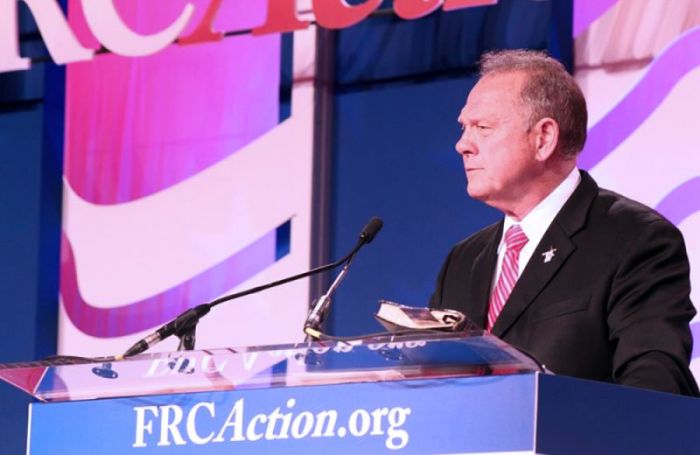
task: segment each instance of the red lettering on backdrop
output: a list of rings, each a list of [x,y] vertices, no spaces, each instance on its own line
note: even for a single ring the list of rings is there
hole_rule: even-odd
[[[444,0],[394,0],[394,12],[400,17],[407,20],[421,18],[431,13],[441,6]]]
[[[188,3],[179,18],[165,30],[153,35],[141,35],[128,28],[121,20],[112,0],[76,0],[82,3],[89,29],[102,45],[119,55],[130,56],[151,55],[167,47],[185,27],[194,10],[194,6]],[[55,0],[24,0],[34,16],[49,51],[54,61],[58,64],[90,60],[95,52],[82,46],[66,22]],[[313,0],[313,8],[318,24],[326,28],[337,29],[355,25],[366,18],[380,6],[382,0],[369,0],[357,5],[349,5],[346,0]],[[31,63],[30,59],[20,57],[19,52],[17,17],[17,0],[0,0],[0,72],[29,69]],[[252,35],[291,32],[308,28],[309,20],[300,20],[297,14],[297,0],[267,0],[267,15],[265,23],[251,31]],[[397,16],[406,19],[416,19],[429,14],[442,6],[444,11],[498,4],[498,0],[395,0],[394,7]],[[211,0],[201,21],[192,33],[179,39],[178,43],[185,44],[220,41],[224,34],[213,29],[213,23],[222,5],[222,0]]]
[[[351,6],[344,0],[313,0],[313,8],[318,24],[326,28],[333,29],[345,28],[357,24],[366,18],[380,6],[382,0],[370,0],[360,5]]]
[[[309,21],[302,21],[297,17],[296,10],[296,0],[268,0],[268,7],[266,22],[262,26],[255,28],[251,31],[252,35],[259,35],[271,33],[281,33],[304,29],[309,26]]]
[[[195,30],[188,35],[178,39],[178,44],[185,45],[207,42],[212,42],[221,41],[223,38],[223,33],[213,30],[213,23],[218,13],[222,3],[222,0],[212,0],[200,23],[196,26]]]
[[[450,11],[463,8],[493,5],[497,4],[499,0],[446,0],[443,9],[445,11]]]

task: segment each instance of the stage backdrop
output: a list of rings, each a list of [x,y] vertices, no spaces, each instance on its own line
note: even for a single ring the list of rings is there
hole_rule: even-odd
[[[655,208],[682,230],[691,264],[692,301],[700,309],[700,158],[697,151],[700,140],[700,131],[695,120],[700,99],[700,2],[693,0],[667,2],[630,0],[593,2],[578,0],[574,24],[576,65],[576,77],[587,98],[589,110],[589,137],[580,161],[581,168],[589,169],[600,185],[619,192]],[[691,367],[696,377],[700,380],[700,319],[696,317],[692,326],[695,342]]]
[[[136,59],[103,53],[90,62],[72,64],[67,68],[64,190],[59,329],[60,354],[97,355],[121,353],[132,343],[192,306],[309,268],[310,248],[315,27],[281,37],[278,33],[254,37],[247,33],[224,37],[224,41],[186,46],[174,45],[155,55]],[[308,283],[302,281],[218,307],[198,325],[197,348],[289,342],[299,340],[308,302]],[[115,1],[124,21],[140,33],[153,33],[173,21],[187,0],[135,2]],[[228,32],[248,30],[263,23],[267,14],[265,2],[231,1],[222,3],[213,28]],[[81,1],[69,1],[69,22],[83,44],[98,49],[99,45],[87,26],[81,10]],[[196,0],[195,15],[204,15],[209,0]],[[161,343],[156,349],[174,350],[177,339]],[[186,36],[200,20],[195,16],[181,36]],[[291,80],[291,106],[286,92]]]

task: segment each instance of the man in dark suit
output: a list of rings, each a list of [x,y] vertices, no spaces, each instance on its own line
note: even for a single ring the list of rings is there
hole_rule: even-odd
[[[455,148],[463,158],[469,195],[504,212],[505,220],[487,227],[454,246],[439,275],[431,307],[458,309],[483,328],[513,345],[527,351],[554,373],[696,396],[699,390],[689,368],[692,339],[688,324],[696,312],[690,300],[689,265],[682,236],[676,227],[651,209],[615,193],[599,188],[588,174],[577,169],[576,157],[585,144],[587,117],[585,100],[574,80],[557,61],[534,51],[505,51],[485,55],[481,62],[481,78],[472,90],[458,120],[464,130]]]

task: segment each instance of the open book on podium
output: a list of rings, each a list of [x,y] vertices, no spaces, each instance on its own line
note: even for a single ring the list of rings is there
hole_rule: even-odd
[[[700,400],[540,373],[537,363],[494,336],[478,331],[467,331],[370,338],[359,341],[327,341],[289,345],[232,348],[140,355],[120,361],[75,359],[0,365],[0,378],[42,401],[30,405],[27,454],[113,454],[344,453],[581,453],[692,453],[700,449],[700,434],[694,429],[700,419]]]

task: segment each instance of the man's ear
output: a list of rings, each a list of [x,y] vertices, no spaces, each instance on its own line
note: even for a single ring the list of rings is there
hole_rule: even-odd
[[[555,120],[549,117],[544,117],[537,122],[531,130],[533,137],[536,152],[535,157],[537,161],[544,162],[548,160],[553,155],[557,148],[559,140],[559,125]]]

